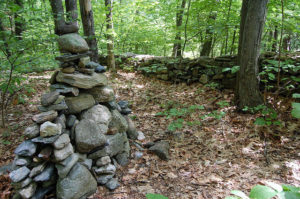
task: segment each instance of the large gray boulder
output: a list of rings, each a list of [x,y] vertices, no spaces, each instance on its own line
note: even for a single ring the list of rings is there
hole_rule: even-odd
[[[66,74],[68,73],[59,72],[57,76],[56,77],[57,82],[67,83],[68,84],[75,87],[85,89],[90,89],[96,86],[102,86],[107,85],[108,80],[107,79],[107,78],[104,74],[94,73],[91,75],[87,75],[80,73]]]
[[[68,107],[68,112],[72,114],[80,113],[80,112],[93,106],[94,104],[95,106],[95,101],[92,95],[86,94],[80,94],[79,96],[75,97],[68,97],[65,99]]]
[[[75,130],[75,136],[76,148],[79,152],[83,153],[87,153],[94,149],[98,147],[100,147],[106,144],[106,139],[104,134],[108,131],[107,126],[102,124],[100,127],[95,121],[87,119],[82,119],[76,127]]]
[[[113,110],[111,111],[112,115],[112,120],[109,125],[109,127],[116,127],[119,131],[121,133],[126,132],[128,128],[128,124],[126,120],[121,114],[120,112],[116,110]]]
[[[112,119],[112,115],[108,108],[102,105],[96,105],[82,113],[81,118],[82,119],[89,119],[94,121],[95,122],[100,125],[103,124],[107,126],[108,126]]]
[[[86,90],[86,92],[92,95],[97,102],[101,102],[100,103],[113,101],[115,98],[114,91],[112,87],[110,86],[98,86],[91,89]]]
[[[89,47],[86,41],[79,35],[75,33],[71,33],[69,34],[65,34],[59,37],[58,40],[58,44],[60,51],[64,52],[79,53],[83,53],[89,50]]]
[[[76,163],[73,167],[70,172],[66,178],[60,178],[58,181],[56,186],[57,190],[57,198],[60,199],[76,199],[85,198],[96,192],[97,188],[97,183],[95,179],[86,167],[85,167],[79,163]]]

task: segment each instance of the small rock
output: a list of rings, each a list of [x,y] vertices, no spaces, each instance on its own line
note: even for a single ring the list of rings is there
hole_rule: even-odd
[[[209,80],[209,78],[206,74],[202,74],[199,80],[199,82],[203,84],[207,84]]]
[[[107,126],[108,126],[112,119],[112,115],[108,108],[102,105],[96,105],[85,111],[81,114],[81,119],[87,119],[91,120],[95,122],[99,125],[103,124]]]
[[[44,123],[40,126],[40,133],[41,137],[49,137],[61,134],[62,132],[62,128],[61,126],[48,121]]]
[[[99,66],[96,67],[95,70],[96,73],[104,73],[106,70],[104,66],[99,65]]]
[[[139,159],[143,156],[143,152],[137,151],[134,153],[135,159]]]
[[[16,183],[12,183],[13,187],[16,189],[20,189],[25,187],[31,183],[32,181],[32,179],[31,178],[27,178],[21,181]]]
[[[84,68],[80,68],[77,70],[81,73],[89,75],[93,75],[94,71],[93,69]]]
[[[128,115],[132,113],[132,110],[130,108],[126,108],[121,110],[121,114],[126,115]]]
[[[29,140],[27,140],[23,142],[15,149],[14,153],[16,154],[16,155],[29,157],[33,156],[36,152],[37,146],[36,144]]]
[[[73,67],[67,67],[62,69],[61,68],[61,72],[71,74],[75,72],[75,68]]]
[[[138,134],[137,138],[139,141],[143,141],[145,138],[145,136],[143,132],[139,131],[136,133]]]
[[[113,101],[115,98],[114,91],[112,87],[110,86],[100,86],[96,87],[86,90],[86,92],[92,95],[97,102],[101,103]]]
[[[52,147],[48,146],[44,148],[43,148],[39,154],[38,153],[38,157],[44,160],[49,160],[51,155],[52,155],[53,150]]]
[[[78,96],[79,94],[79,89],[75,87],[68,86],[63,84],[52,84],[50,87],[51,90],[55,90],[61,94],[72,94],[74,96]]]
[[[26,166],[24,166],[20,168],[11,172],[9,175],[10,179],[14,182],[16,183],[21,181],[23,180],[29,175],[30,171]]]
[[[15,160],[15,165],[20,166],[28,166],[31,162],[31,158],[19,157]]]
[[[112,191],[113,190],[117,189],[120,185],[120,184],[116,178],[113,178],[109,180],[105,185],[105,187],[106,187],[110,190]]]
[[[34,138],[38,136],[39,136],[39,132],[40,128],[39,125],[35,124],[34,124],[30,126],[25,129],[24,134],[26,137],[30,138]]]
[[[63,95],[59,95],[57,99],[53,104],[56,105],[60,104],[65,102],[64,98],[65,100],[65,96]],[[57,92],[58,92],[58,91],[57,90]]]
[[[61,114],[60,116],[55,119],[55,124],[61,125],[62,131],[63,132],[66,128],[66,118],[65,114]]]
[[[55,149],[57,150],[54,150],[54,154],[56,161],[61,161],[65,159],[69,156],[74,153],[73,147],[71,143],[70,143],[64,148],[59,150]]]
[[[128,138],[135,140],[137,139],[138,135],[137,130],[136,130],[134,122],[132,121],[130,117],[126,116],[125,117],[125,118],[127,122],[128,126],[127,133]]]
[[[164,140],[157,142],[156,142],[154,146],[150,147],[149,150],[156,154],[160,159],[164,160],[168,160],[169,158],[169,143],[166,141],[162,141]]]
[[[51,111],[41,113],[33,116],[32,118],[34,122],[39,123],[37,124],[43,123],[47,121],[53,121],[58,115],[59,114],[55,111],[51,110]]]
[[[118,102],[118,106],[119,105],[121,109],[125,109],[129,107],[129,102],[124,100],[122,100]]]
[[[54,111],[58,111],[67,110],[68,108],[68,107],[64,99],[60,104],[54,104],[47,107],[42,106],[38,106],[38,108],[40,112],[47,112],[52,110]]]
[[[109,125],[109,127],[114,127],[118,128],[119,132],[121,132],[122,133],[127,131],[128,127],[128,125],[126,120],[117,110],[113,110],[111,111],[112,115],[112,119]]]
[[[46,162],[43,163],[37,166],[32,169],[29,176],[30,178],[34,177],[39,174],[43,172],[46,167]]]
[[[99,167],[107,165],[112,162],[111,161],[111,160],[109,156],[105,156],[100,158],[96,161],[96,166],[100,166]]]
[[[69,62],[77,60],[83,57],[89,56],[92,53],[88,52],[87,53],[73,54],[66,54],[56,57],[55,60],[59,60],[58,61],[66,63],[66,62],[71,63]]]
[[[77,119],[75,115],[69,115],[67,119],[67,124],[66,122],[67,127],[71,128],[74,124],[76,120]]]
[[[52,192],[55,188],[55,186],[52,186],[48,187],[39,187],[36,191],[33,197],[31,198],[34,199],[41,199],[45,198],[46,195]]]
[[[127,158],[129,158],[129,154],[125,152],[117,154],[115,158],[116,158],[118,164],[122,166],[124,166],[128,164],[129,163],[129,159]]]
[[[34,181],[37,182],[41,182],[48,181],[50,180],[52,175],[54,175],[54,165],[52,164],[50,165],[49,165],[44,169],[42,173],[41,173],[35,177],[34,176]]]
[[[121,109],[120,106],[117,104],[115,100],[112,101],[103,103],[103,104],[111,110],[118,110],[120,113]]]
[[[65,178],[68,174],[69,172],[72,168],[78,161],[79,158],[77,153],[75,153],[71,155],[63,161],[55,165],[57,169],[59,177],[61,178]]]
[[[31,184],[24,188],[19,191],[20,196],[24,199],[28,199],[32,197],[34,194],[36,190],[37,186],[37,184],[35,183],[31,183]]]
[[[88,51],[89,49],[89,47],[87,43],[79,34],[75,33],[68,33],[70,34],[65,34],[59,37],[58,40],[58,45],[61,52],[79,53],[83,53]]]
[[[114,165],[110,164],[97,168],[93,168],[95,173],[99,175],[102,174],[115,174],[116,170],[116,167]]]
[[[79,67],[83,68],[87,67],[86,66],[90,61],[90,57],[82,57],[81,59],[80,57],[79,66]]]
[[[42,106],[48,106],[52,104],[58,99],[59,93],[60,92],[54,91],[52,92],[43,94],[41,98],[41,102]]]
[[[114,174],[106,174],[98,176],[97,177],[96,179],[98,184],[103,185],[107,183],[108,181],[114,177]]]
[[[90,68],[94,69],[98,66],[102,66],[99,64],[95,62],[91,61],[86,65],[86,68]]]
[[[68,108],[68,112],[72,114],[79,113],[84,110],[87,109],[88,109],[94,105],[95,105],[95,101],[92,95],[86,94],[80,94],[79,96],[75,97],[66,97],[66,102],[69,109]]]
[[[62,134],[53,144],[54,148],[57,149],[61,149],[67,146],[70,142],[70,138],[68,134]]]
[[[32,142],[36,143],[51,144],[56,141],[59,137],[61,135],[54,135],[56,136],[46,137],[47,138],[42,137],[38,137],[31,140]]]
[[[75,122],[71,129],[70,133],[70,137],[73,142],[75,139],[75,131],[76,127],[79,123],[79,120],[75,120]]]

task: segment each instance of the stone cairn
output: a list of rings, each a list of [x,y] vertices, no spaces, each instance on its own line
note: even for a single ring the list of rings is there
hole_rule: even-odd
[[[82,37],[75,33],[61,35],[58,40],[60,51],[65,54],[55,58],[60,62],[60,70],[55,72],[50,80],[50,91],[42,95],[41,99],[40,114],[34,115],[32,119],[35,123],[26,128],[24,135],[28,138],[15,149],[16,156],[13,165],[13,171],[9,174],[16,192],[14,198],[26,198],[41,199],[48,195],[61,199],[75,199],[84,198],[96,192],[97,185],[105,185],[108,189],[113,190],[120,186],[115,174],[118,165],[124,166],[129,162],[130,152],[130,147],[128,139],[136,139],[138,134],[131,119],[127,115],[131,113],[127,100],[116,103],[114,92],[105,75],[105,68],[99,64],[90,61],[90,54],[88,45]]]

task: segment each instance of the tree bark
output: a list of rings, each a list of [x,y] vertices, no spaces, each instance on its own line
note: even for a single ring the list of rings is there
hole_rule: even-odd
[[[107,12],[106,16],[107,30],[106,38],[107,36],[107,52],[108,54],[107,59],[108,67],[114,72],[116,71],[115,64],[114,47],[113,27],[113,0],[105,0],[106,12]]]
[[[182,0],[182,2],[181,6],[177,5],[176,20],[176,32],[175,41],[174,43],[172,56],[175,57],[180,57],[182,56],[181,50],[182,52],[181,37],[181,31],[180,29],[182,25],[183,20],[183,16],[186,3],[186,0]]]
[[[50,2],[53,14],[55,27],[55,34],[60,35],[70,33],[77,33],[79,29],[77,22],[66,23],[64,16],[64,10],[62,2],[62,0],[49,0]]]
[[[99,57],[98,52],[97,41],[95,35],[94,20],[91,2],[91,0],[79,0],[80,4],[80,9],[82,22],[83,26],[84,34],[87,38],[86,40],[92,52],[91,59],[91,60],[96,62],[100,61],[98,59]]]
[[[15,14],[15,34],[19,40],[22,40],[22,33],[25,29],[25,21],[22,16],[20,16],[19,12],[22,11],[23,11],[24,7],[23,0],[15,0],[15,4],[19,6],[19,8],[17,12]]]
[[[245,107],[254,107],[263,104],[263,99],[260,92],[259,87],[258,64],[258,60],[260,48],[261,38],[263,30],[263,26],[265,21],[266,11],[268,0],[243,0],[241,12],[240,35],[238,60],[240,67],[238,75],[236,88],[235,95],[236,104],[239,110],[243,109]]]
[[[209,56],[210,53],[212,48],[213,35],[213,31],[211,26],[208,25],[206,29],[206,34],[205,43],[204,43],[201,51],[200,56]],[[214,20],[216,20],[216,13],[211,13],[209,17],[209,19]]]

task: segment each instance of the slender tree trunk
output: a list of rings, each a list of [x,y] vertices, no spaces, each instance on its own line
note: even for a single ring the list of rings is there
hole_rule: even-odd
[[[232,55],[235,49],[234,47],[236,36],[236,31],[237,27],[235,27],[233,34],[232,42],[231,46],[230,55]]]
[[[70,23],[66,23],[64,16],[64,10],[62,2],[62,0],[49,0],[50,2],[53,14],[55,27],[55,34],[60,35],[70,33],[74,33],[78,32],[79,28],[77,23],[76,20]],[[72,10],[67,10],[72,13],[73,13]],[[68,7],[69,9],[72,7]],[[74,0],[75,2],[77,1],[75,0]],[[71,14],[72,16],[74,15],[72,14]],[[77,9],[77,6],[76,7]],[[74,12],[75,14],[75,11]]]
[[[275,28],[273,38],[272,48],[272,52],[276,52],[277,51],[277,47],[278,33],[278,28],[276,25]]]
[[[91,57],[92,61],[98,62],[98,56],[99,58],[98,52],[97,41],[95,35],[94,21],[92,8],[91,1],[92,0],[79,0],[80,4],[80,9],[82,22],[83,26],[84,34],[87,38],[87,42],[92,52],[92,53]]]
[[[248,107],[254,107],[258,105],[263,104],[263,99],[259,89],[258,62],[258,60],[260,49],[261,38],[263,30],[263,26],[265,21],[266,11],[268,0],[243,0],[240,28],[240,34],[239,47],[238,60],[240,67],[237,80],[238,79],[235,92],[235,98],[238,109],[240,110],[247,106]]]
[[[210,27],[212,26],[207,26],[206,31],[206,35],[205,42],[203,46],[201,51],[200,56],[209,56],[210,53],[212,48],[213,32],[212,28]],[[210,20],[216,20],[216,13],[211,13],[209,17]]]
[[[182,0],[182,2],[181,6],[177,5],[176,20],[176,32],[175,41],[174,43],[172,56],[175,57],[181,57],[181,52],[182,48],[181,43],[181,31],[180,29],[182,25],[184,12],[185,7],[186,3],[186,0]]]
[[[226,28],[226,32],[225,45],[225,56],[227,54],[228,44],[229,32],[229,28],[227,24]],[[232,4],[232,0],[229,1],[229,6],[227,16],[227,23],[229,23],[231,8]]]
[[[114,49],[114,40],[113,31],[114,33],[113,26],[113,0],[105,0],[106,12],[107,33],[106,35],[107,39],[107,55],[108,53],[107,59],[108,67],[114,72],[116,72],[115,62]]]
[[[186,16],[187,14],[186,20],[184,34],[184,44],[182,50],[182,54],[181,52],[182,56],[183,57],[187,41],[187,27],[189,19],[189,13],[191,4],[191,0],[188,1],[188,7],[187,12]]]
[[[16,11],[14,18],[15,16],[15,33],[18,39],[21,40],[22,40],[22,33],[25,29],[25,21],[22,16],[21,17],[19,13],[22,13],[24,9],[24,7],[23,0],[15,0],[15,4],[19,6],[19,8],[17,12]]]

